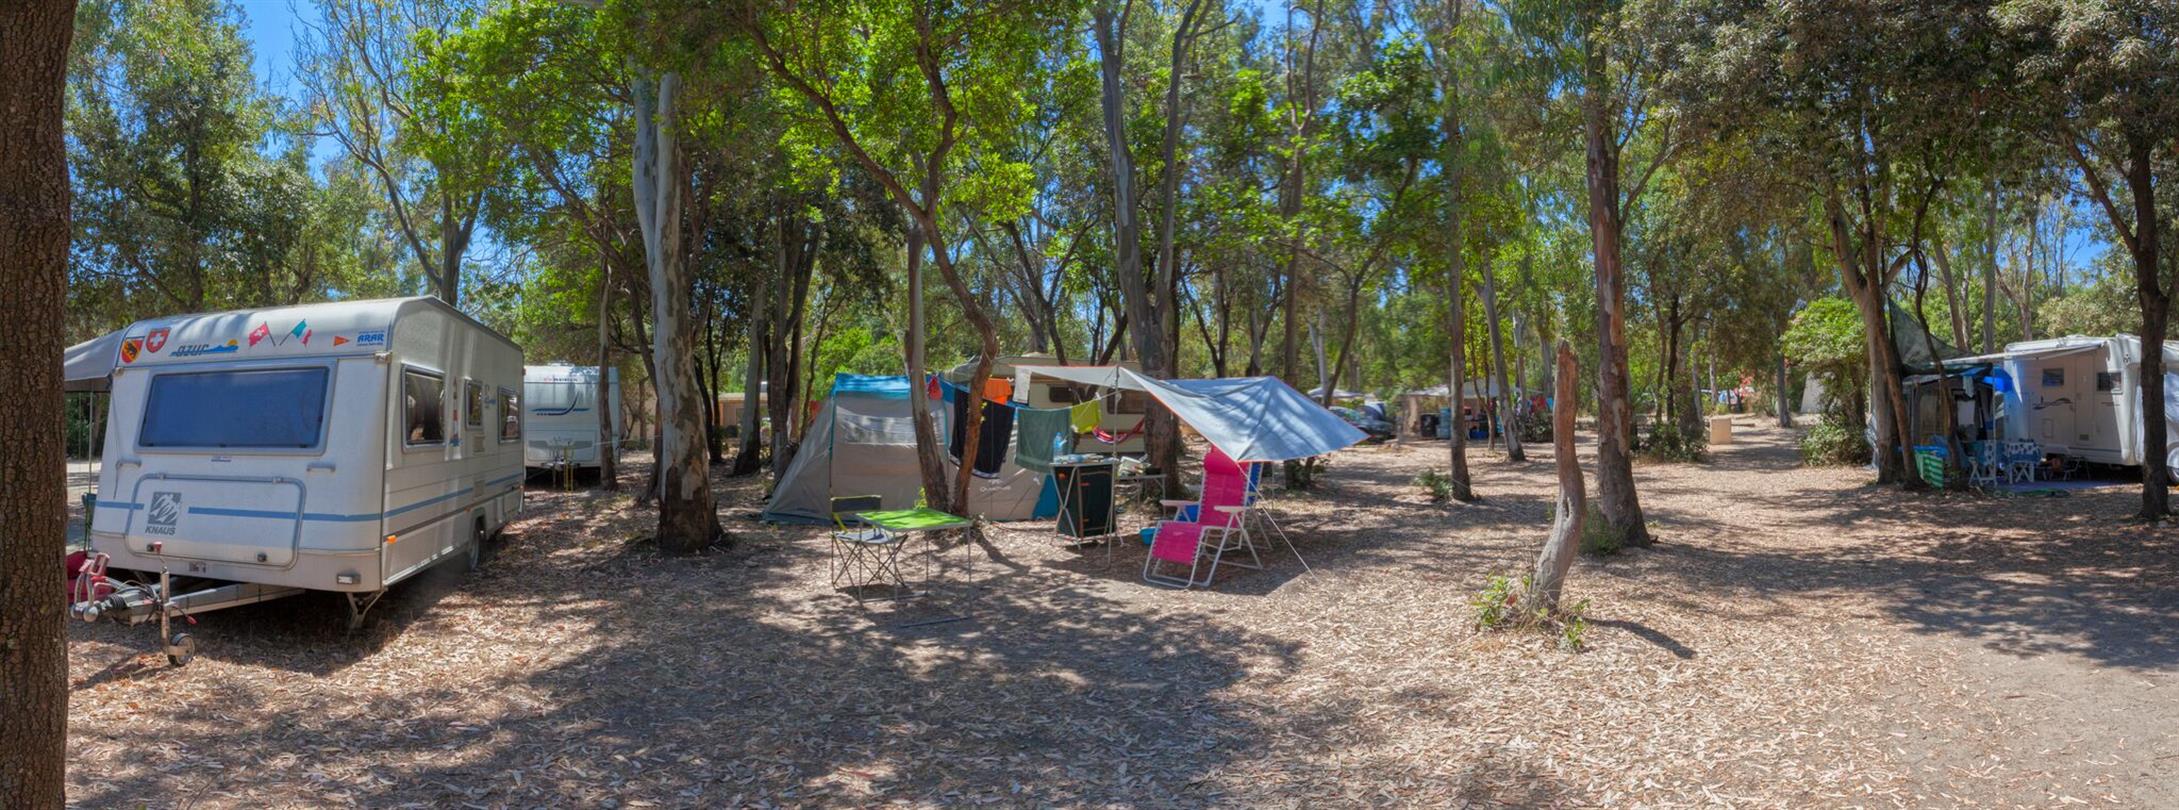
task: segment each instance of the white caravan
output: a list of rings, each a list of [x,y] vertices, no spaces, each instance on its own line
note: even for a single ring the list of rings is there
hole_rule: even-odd
[[[524,367],[524,406],[526,410],[524,464],[530,468],[551,468],[565,465],[580,468],[601,467],[600,448],[618,458],[620,446],[618,438],[625,424],[622,414],[618,369],[606,369],[604,391],[601,398],[598,369],[593,366],[580,367],[564,364]],[[598,407],[610,407],[612,433],[601,430]]]
[[[2170,447],[2144,448],[2139,396],[2142,351],[2139,339],[2131,334],[2106,337],[2073,336],[2008,344],[2004,353],[1946,360],[1950,367],[1988,364],[2004,371],[2013,389],[2004,395],[1997,420],[2002,438],[2036,440],[2045,452],[2108,465],[2140,466],[2149,452],[2163,452],[2168,461],[2179,462],[2179,425],[2174,425]],[[2179,375],[2166,373],[2166,413],[2153,415],[2173,423],[2173,394],[2179,394]],[[2179,343],[2166,343],[2166,357],[2179,361]]]
[[[118,568],[215,581],[203,591],[175,595],[168,584],[121,587],[105,598],[78,576],[77,615],[135,623],[315,590],[347,593],[353,624],[388,587],[445,559],[477,560],[480,542],[503,527],[522,505],[522,352],[515,344],[436,298],[418,297],[179,316],[138,322],[123,331],[114,362],[103,465],[89,533],[92,549]],[[168,655],[186,660],[187,647],[178,640],[168,645]]]

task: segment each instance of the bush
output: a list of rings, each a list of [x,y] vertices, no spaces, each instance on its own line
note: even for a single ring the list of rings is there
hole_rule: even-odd
[[[1707,459],[1707,434],[1700,430],[1682,434],[1678,427],[1667,422],[1660,422],[1653,425],[1648,436],[1639,441],[1636,450],[1642,457],[1655,461],[1689,463],[1700,463]]]
[[[1586,599],[1560,608],[1556,617],[1539,611],[1531,615],[1520,612],[1519,605],[1532,583],[1526,575],[1518,580],[1502,575],[1492,575],[1484,589],[1471,598],[1470,603],[1475,612],[1475,625],[1480,630],[1529,630],[1556,634],[1560,647],[1569,651],[1579,651],[1583,647],[1588,626],[1585,616],[1589,603]]]
[[[1580,541],[1582,553],[1604,556],[1615,554],[1622,550],[1619,538],[1610,532],[1600,509],[1593,500],[1584,503],[1585,516]]]
[[[1507,626],[1517,615],[1517,600],[1529,584],[1526,576],[1517,581],[1503,575],[1492,575],[1483,590],[1470,599],[1470,604],[1475,612],[1475,622],[1478,629],[1491,630]]]
[[[1871,451],[1862,427],[1835,416],[1826,415],[1822,421],[1808,429],[1800,439],[1799,449],[1803,464],[1811,466],[1837,466],[1866,464],[1871,459]]]
[[[1443,502],[1449,499],[1451,492],[1451,479],[1449,475],[1433,468],[1426,470],[1417,476],[1414,483],[1424,489],[1433,502]]]

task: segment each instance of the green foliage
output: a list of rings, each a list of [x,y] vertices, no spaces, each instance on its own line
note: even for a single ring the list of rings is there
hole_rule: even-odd
[[[1485,630],[1501,629],[1519,615],[1517,605],[1521,593],[1527,589],[1529,582],[1527,577],[1516,580],[1503,575],[1492,575],[1482,590],[1470,598],[1469,603],[1473,611],[1476,627]]]
[[[1665,421],[1659,421],[1651,426],[1649,433],[1638,442],[1637,453],[1652,461],[1685,463],[1699,463],[1707,460],[1707,434],[1704,430],[1683,431],[1677,426]]]
[[[1450,498],[1452,480],[1449,475],[1434,468],[1425,470],[1417,476],[1414,482],[1417,486],[1423,488],[1433,502],[1442,503]]]
[[[1610,531],[1603,514],[1594,501],[1585,501],[1584,506],[1585,513],[1580,542],[1582,553],[1598,556],[1608,556],[1618,554],[1622,549],[1620,536]]]
[[[1799,450],[1803,463],[1812,466],[1840,466],[1866,464],[1870,458],[1870,448],[1862,424],[1849,422],[1835,415],[1826,415],[1819,423],[1809,428],[1800,439]]]
[[[2078,287],[2055,299],[2042,303],[2037,312],[2038,334],[2051,336],[2076,335],[2102,336],[2137,332],[2142,321],[2131,279],[2120,273],[2105,273],[2084,286]]]
[[[1861,317],[1854,303],[1841,298],[1829,297],[1813,301],[1800,311],[1780,339],[1781,348],[1788,359],[1822,383],[1827,394],[1826,411],[1858,419],[1862,411],[1867,381],[1867,361]]]
[[[1511,630],[1530,630],[1551,634],[1562,649],[1573,652],[1583,649],[1589,627],[1586,615],[1590,603],[1586,599],[1560,608],[1556,616],[1540,612],[1529,614],[1521,611],[1520,605],[1532,585],[1531,578],[1526,576],[1516,579],[1502,575],[1493,575],[1487,580],[1484,588],[1469,598],[1469,602],[1476,629],[1484,631]]]

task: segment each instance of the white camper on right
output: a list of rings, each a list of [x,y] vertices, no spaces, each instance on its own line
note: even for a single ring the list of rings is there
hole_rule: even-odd
[[[617,369],[606,369],[601,397],[598,367],[554,364],[524,366],[525,445],[524,466],[532,468],[555,468],[565,466],[594,469],[603,465],[601,452],[610,452],[617,460],[620,447],[619,436],[625,431]],[[610,430],[601,424],[599,408],[609,408]]]
[[[2073,457],[2087,462],[2123,466],[2140,466],[2150,452],[2163,452],[2168,460],[2179,464],[2179,425],[2174,425],[2169,447],[2143,448],[2143,415],[2140,411],[2141,343],[2134,335],[2106,337],[2073,336],[2009,344],[2003,354],[1955,360],[1947,363],[1988,362],[2006,370],[2017,389],[2005,398],[2002,416],[2004,436],[2037,441],[2046,453]],[[2171,405],[2179,375],[2167,373],[2165,413],[2147,415],[2172,422]],[[2179,360],[2179,343],[2166,343],[2166,356]]]

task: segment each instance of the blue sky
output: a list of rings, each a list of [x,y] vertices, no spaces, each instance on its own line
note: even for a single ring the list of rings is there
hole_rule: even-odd
[[[306,2],[293,4],[288,0],[240,0],[239,4],[248,22],[242,33],[250,42],[254,52],[254,64],[258,77],[274,90],[292,98],[296,89],[294,66],[298,41],[305,31],[306,20],[316,22],[316,7]]]

